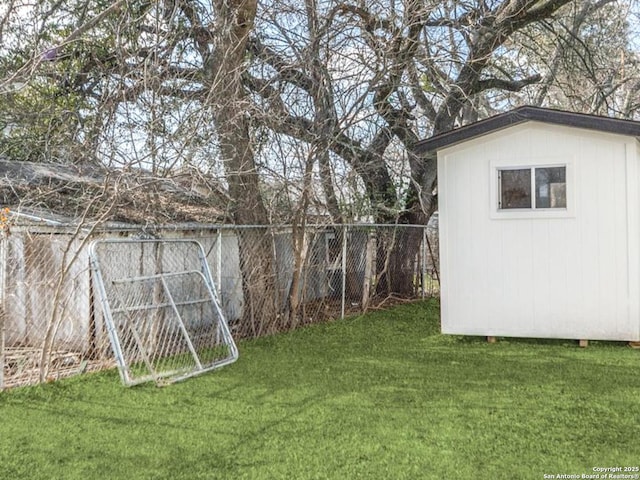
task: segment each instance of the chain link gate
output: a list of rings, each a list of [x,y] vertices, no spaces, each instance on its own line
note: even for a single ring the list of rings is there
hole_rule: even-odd
[[[238,351],[219,305],[203,248],[199,242],[191,240],[117,240],[98,240],[91,245],[91,261],[96,286],[103,308],[104,318],[123,383],[129,386],[148,381],[164,384],[177,381],[215,369],[233,362],[238,358]]]

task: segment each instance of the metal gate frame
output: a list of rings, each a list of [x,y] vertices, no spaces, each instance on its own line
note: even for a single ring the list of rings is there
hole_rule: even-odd
[[[238,357],[238,350],[218,301],[215,287],[202,245],[197,240],[171,239],[136,240],[124,239],[101,239],[90,243],[90,260],[93,276],[102,307],[105,323],[122,382],[128,387],[153,380],[158,385],[164,385],[179,381],[217,369],[236,361]],[[105,279],[113,285],[158,280],[169,301],[168,304],[138,306],[129,308],[124,307],[114,308],[115,300],[121,300],[109,295],[100,265],[99,246],[105,244],[181,244],[196,244],[200,270],[187,270],[176,272],[162,272],[150,275],[112,279]],[[149,310],[171,307],[183,338],[194,361],[194,368],[187,371],[183,369],[157,372],[150,361],[148,353],[133,321],[128,326],[149,371],[148,375],[133,377],[130,366],[124,353],[118,327],[113,317],[113,312],[124,313],[130,319],[129,310]],[[182,303],[181,305],[210,302],[218,319],[215,338],[229,349],[229,355],[225,358],[206,364],[203,363],[194,346],[167,281],[169,279],[189,275],[201,278],[208,295],[208,299]]]

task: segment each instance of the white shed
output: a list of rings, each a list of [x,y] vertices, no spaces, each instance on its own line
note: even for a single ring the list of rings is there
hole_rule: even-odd
[[[490,336],[640,341],[640,122],[636,122],[532,107],[522,107],[423,141],[420,148],[427,152],[437,151],[440,240],[442,333]]]

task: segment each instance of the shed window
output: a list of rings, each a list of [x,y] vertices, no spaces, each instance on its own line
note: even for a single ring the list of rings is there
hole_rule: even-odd
[[[540,209],[567,208],[566,191],[566,166],[548,167],[506,168],[498,169],[499,201],[499,209]]]

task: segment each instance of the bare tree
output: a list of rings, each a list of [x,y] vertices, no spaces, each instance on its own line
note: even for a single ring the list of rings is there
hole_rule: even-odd
[[[247,69],[246,43],[253,29],[257,6],[255,0],[217,1],[209,5],[190,0],[138,3],[121,0],[103,10],[95,10],[90,0],[80,0],[69,5],[62,2],[43,2],[30,12],[33,23],[22,26],[20,34],[29,33],[27,48],[17,43],[5,52],[6,72],[2,85],[5,96],[16,101],[12,116],[8,118],[3,151],[10,156],[20,158],[9,146],[20,147],[23,131],[34,138],[34,145],[46,147],[21,156],[27,160],[64,161],[93,161],[114,166],[150,169],[157,174],[171,175],[174,168],[194,163],[216,163],[228,189],[228,213],[235,223],[242,225],[267,225],[269,218],[261,193],[259,174],[255,162],[250,122],[250,101],[241,82],[242,73]],[[256,316],[276,317],[274,250],[271,235],[265,230],[244,230],[239,240],[245,289],[246,328],[256,330]],[[50,108],[48,113],[29,108],[33,120],[18,115],[25,102],[42,103]],[[54,151],[49,146],[57,131],[73,134],[60,142],[61,149]],[[3,18],[19,22],[22,17],[8,8]],[[206,158],[200,150],[210,150],[213,142],[218,158]],[[81,153],[87,142],[93,142],[95,155]],[[10,72],[11,63],[21,61],[22,65]],[[17,1],[13,9],[28,7]],[[62,113],[69,114],[74,122],[69,122]],[[96,119],[90,126],[86,120]]]
[[[508,70],[501,68],[501,58],[511,55],[507,48],[515,34],[535,24],[554,21],[554,16],[572,1],[549,1],[455,2],[326,2],[321,6],[308,3],[304,12],[285,2],[277,3],[286,15],[270,4],[259,18],[256,35],[248,45],[258,63],[244,75],[245,85],[258,97],[256,117],[275,132],[315,144],[321,139],[324,150],[343,161],[362,179],[371,213],[377,222],[425,223],[437,207],[435,193],[436,171],[435,158],[418,154],[414,146],[420,138],[445,131],[478,117],[478,105],[487,104],[488,93],[499,91],[518,92],[543,78],[530,64]],[[386,260],[378,286],[388,293],[408,293],[412,287],[405,273],[420,238],[405,238],[398,250],[405,253]],[[400,188],[391,169],[389,154],[394,144],[402,145],[410,173],[410,181]],[[302,32],[294,18],[304,15],[313,19],[311,31]],[[316,156],[320,165],[326,163],[327,153],[323,152]],[[298,108],[303,103],[311,107],[305,109]]]
[[[490,1],[346,0],[269,0],[259,4],[254,0],[161,0],[143,3],[120,1],[101,11],[89,0],[39,2],[31,17],[14,13],[25,3],[17,0],[0,11],[0,30],[5,40],[0,66],[4,70],[5,130],[1,143],[8,154],[20,144],[19,131],[34,137],[33,156],[51,157],[51,139],[57,139],[59,157],[78,152],[73,161],[81,161],[83,151],[95,152],[93,161],[121,168],[148,168],[163,176],[188,166],[219,178],[229,191],[228,214],[239,225],[266,225],[274,218],[287,217],[268,210],[264,194],[274,176],[283,181],[295,224],[303,225],[310,208],[321,200],[327,216],[336,221],[349,221],[349,205],[363,197],[358,215],[382,223],[425,224],[437,207],[435,157],[417,152],[417,141],[530,99],[551,103],[551,95],[575,108],[567,95],[587,71],[595,88],[591,111],[599,111],[615,97],[623,112],[633,112],[639,83],[632,67],[636,54],[625,44],[623,76],[610,75],[616,69],[593,70],[600,60],[619,50],[598,47],[595,32],[625,31],[628,26],[614,8],[627,4],[622,0],[578,2],[574,0],[494,0]],[[241,241],[247,315],[277,315],[279,308],[273,294],[277,285],[273,241],[266,235]],[[380,242],[378,285],[381,294],[407,294],[414,288],[407,272],[421,239],[409,237]],[[18,113],[36,102],[45,105],[48,113],[34,116],[43,126]],[[249,262],[249,243],[256,245],[258,262]],[[28,33],[23,44],[16,43],[17,32]],[[549,52],[546,59],[534,51]]]

